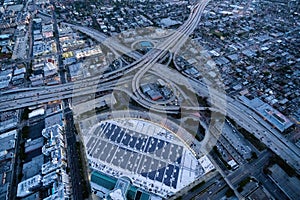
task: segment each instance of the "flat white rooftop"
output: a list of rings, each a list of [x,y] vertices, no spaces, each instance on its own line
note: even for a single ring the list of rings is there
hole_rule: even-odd
[[[118,119],[102,121],[92,127],[89,132],[83,136],[86,149],[87,156],[93,168],[116,177],[127,176],[132,180],[133,184],[155,193],[163,197],[176,192],[192,182],[204,173],[204,170],[195,156],[187,146],[170,131],[159,125],[151,122],[140,119]]]

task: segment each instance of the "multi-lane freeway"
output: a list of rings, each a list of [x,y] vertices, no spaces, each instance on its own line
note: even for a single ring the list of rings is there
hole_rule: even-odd
[[[98,91],[119,90],[125,92],[138,103],[145,107],[160,112],[177,113],[182,107],[175,105],[156,105],[143,94],[140,89],[140,83],[145,74],[153,70],[153,66],[169,51],[173,52],[182,46],[187,39],[187,36],[191,34],[198,24],[204,9],[209,1],[205,0],[195,5],[188,19],[183,25],[156,48],[144,55],[131,51],[127,48],[114,42],[107,44],[116,51],[123,52],[131,52],[129,56],[133,57],[136,61],[122,68],[107,74],[57,86],[52,86],[14,90],[1,93],[0,104],[0,111],[4,111],[42,104],[53,100],[70,98],[77,95],[84,95],[94,93]],[[189,79],[189,83],[192,87],[194,92],[210,97],[210,102],[214,107],[215,111],[220,111],[234,120],[248,131],[253,134],[269,147],[273,151],[299,172],[300,172],[300,151],[294,144],[287,140],[275,129],[251,109],[235,99],[228,96],[216,89],[209,87],[202,82],[193,79]],[[105,41],[106,37],[101,36],[92,29],[78,26],[73,24],[72,27],[93,36],[96,40]],[[131,89],[115,87],[128,82],[131,82]],[[204,109],[197,106],[184,107],[184,108],[193,111]],[[117,79],[127,73],[133,74],[118,80]],[[178,73],[178,79],[184,79],[183,75]],[[176,86],[176,82],[172,82],[171,77],[168,81]],[[161,75],[162,79],[168,79],[168,77]],[[8,106],[7,102],[11,102]]]

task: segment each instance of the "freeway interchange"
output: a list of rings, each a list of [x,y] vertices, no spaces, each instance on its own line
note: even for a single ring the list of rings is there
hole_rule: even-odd
[[[284,160],[299,173],[300,171],[300,151],[294,144],[287,140],[275,129],[250,108],[246,106],[236,99],[228,96],[223,92],[218,89],[208,86],[204,83],[178,73],[176,82],[169,76],[165,73],[161,73],[154,67],[161,58],[165,56],[167,52],[175,52],[187,41],[188,37],[198,25],[205,7],[209,1],[205,0],[195,5],[187,21],[172,34],[166,37],[165,41],[144,55],[135,52],[113,41],[105,42],[108,39],[95,30],[77,25],[64,24],[78,30],[109,46],[115,52],[119,52],[133,58],[135,61],[122,68],[109,73],[77,81],[66,83],[62,85],[16,89],[1,93],[0,102],[0,112],[38,105],[52,101],[70,98],[77,96],[87,95],[98,92],[109,91],[115,90],[124,92],[143,107],[158,112],[176,114],[182,109],[193,112],[201,110],[209,109],[214,112],[218,112],[231,118],[240,126],[258,138],[272,150],[276,154]],[[155,104],[146,97],[140,89],[141,81],[146,75],[147,72],[169,82],[176,88],[177,82],[182,82],[183,85],[186,80],[190,86],[192,91],[199,95],[208,97],[212,106],[209,108],[199,107],[199,105],[185,106],[166,104]],[[210,127],[210,131],[217,138],[221,131],[211,131],[214,127]],[[131,88],[118,87],[129,83]],[[167,67],[163,70],[169,70]],[[9,106],[6,102],[10,102]]]

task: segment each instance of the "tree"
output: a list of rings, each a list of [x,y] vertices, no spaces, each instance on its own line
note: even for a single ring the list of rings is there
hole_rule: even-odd
[[[23,139],[27,139],[29,136],[29,127],[28,126],[24,126],[22,129],[22,137]]]
[[[257,159],[258,157],[256,153],[257,152],[252,151],[251,154],[251,158],[253,159]]]
[[[227,193],[225,193],[227,198],[233,196],[234,195],[234,191],[230,188],[225,192]]]
[[[28,115],[30,111],[27,107],[23,110],[22,117],[23,120],[28,120]]]

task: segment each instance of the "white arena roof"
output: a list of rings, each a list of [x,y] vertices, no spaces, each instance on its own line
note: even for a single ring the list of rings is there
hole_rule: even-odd
[[[92,127],[88,133],[83,135],[87,156],[93,168],[104,173],[117,177],[126,176],[132,180],[133,184],[137,186],[153,192],[163,197],[169,194],[173,194],[192,182],[204,173],[203,168],[195,156],[185,144],[168,130],[157,124],[140,119],[128,119],[118,119],[102,121]]]

